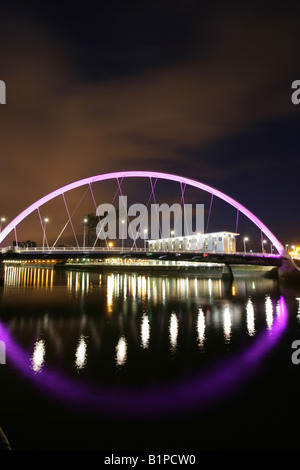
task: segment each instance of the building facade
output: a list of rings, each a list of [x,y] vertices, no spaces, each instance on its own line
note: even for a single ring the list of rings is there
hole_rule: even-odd
[[[217,232],[201,234],[195,234],[188,236],[175,237],[147,240],[149,250],[154,252],[159,251],[166,252],[175,251],[194,251],[218,253],[236,253],[236,237],[240,234],[232,232],[223,231],[221,232]]]

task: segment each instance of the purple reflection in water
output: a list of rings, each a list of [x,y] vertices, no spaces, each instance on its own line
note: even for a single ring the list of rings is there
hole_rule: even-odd
[[[0,337],[6,343],[7,357],[7,362],[12,364],[24,376],[34,382],[37,388],[50,394],[52,398],[65,402],[68,406],[73,405],[77,410],[83,409],[108,415],[137,417],[154,417],[158,415],[177,413],[200,408],[221,400],[227,394],[237,389],[250,375],[256,371],[265,354],[275,346],[287,325],[287,308],[283,297],[280,297],[279,306],[271,331],[267,329],[256,338],[251,346],[234,358],[224,360],[213,366],[210,370],[195,377],[175,384],[156,387],[125,388],[114,386],[98,386],[93,383],[79,382],[54,369],[45,366],[41,373],[35,374],[30,368],[31,358],[29,353],[18,345],[10,334],[9,329],[0,324]]]

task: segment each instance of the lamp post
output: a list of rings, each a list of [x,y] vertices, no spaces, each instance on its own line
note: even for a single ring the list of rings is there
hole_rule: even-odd
[[[85,249],[86,239],[86,224],[88,223],[88,219],[85,217],[83,220],[83,226],[84,230],[83,237],[83,249]]]
[[[245,237],[244,240],[244,254],[246,254],[246,241],[248,241],[248,237]]]
[[[48,221],[49,223],[49,219],[47,218],[45,218],[44,221],[44,226],[43,241],[43,251],[44,251],[46,236],[46,225]]]
[[[263,240],[262,243],[262,251],[263,255],[265,252],[264,245],[266,242],[266,240]]]
[[[6,221],[6,218],[2,217],[1,216],[0,223],[0,233],[2,230],[2,223]]]

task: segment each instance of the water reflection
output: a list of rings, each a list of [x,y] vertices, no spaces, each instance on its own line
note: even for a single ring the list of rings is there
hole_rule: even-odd
[[[119,340],[117,345],[116,348],[116,364],[119,366],[121,366],[125,364],[127,359],[127,344],[126,340],[124,336],[122,336]]]
[[[22,287],[48,288],[53,289],[54,273],[52,268],[43,267],[5,266],[4,283],[5,287]]]
[[[85,367],[87,360],[87,341],[85,336],[81,335],[78,344],[75,355],[75,364],[76,368],[79,372],[81,370]]]
[[[110,315],[112,313],[113,309],[113,302],[114,286],[115,284],[113,275],[107,277],[107,311]]]
[[[272,329],[273,319],[273,308],[271,299],[269,295],[267,295],[265,300],[265,304],[266,320],[269,331],[270,330]]]
[[[254,313],[254,309],[252,300],[249,297],[246,308],[247,314],[247,327],[248,333],[251,337],[252,336],[255,334],[255,328]]]
[[[225,341],[226,343],[230,342],[231,334],[231,314],[230,310],[228,306],[226,306],[224,310],[223,317],[224,327],[223,325],[224,331]]]
[[[41,371],[45,361],[45,344],[44,340],[40,340],[35,343],[35,344],[32,357],[31,360],[31,366],[34,371],[35,372],[39,372]]]
[[[197,319],[197,326],[198,340],[198,344],[200,348],[202,348],[204,343],[205,337],[205,317],[202,308],[199,308],[199,311]]]
[[[115,416],[141,417],[143,415],[153,417],[155,413],[161,418],[163,414],[181,410],[199,410],[201,406],[207,407],[215,402],[219,404],[221,399],[229,393],[235,392],[240,385],[244,385],[249,376],[254,374],[262,359],[269,354],[280,339],[286,327],[287,321],[287,308],[283,296],[277,299],[276,315],[272,323],[272,336],[265,331],[258,337],[256,341],[252,341],[250,347],[224,361],[216,367],[200,371],[194,376],[186,376],[182,381],[169,383],[165,386],[147,387],[140,388],[135,386],[129,388],[121,386],[113,390],[100,383],[87,383],[78,379],[74,380],[67,374],[63,374],[57,369],[45,368],[41,374],[28,374],[28,358],[26,348],[22,347],[14,338],[9,328],[0,322],[0,334],[10,351],[10,359],[22,374],[30,379],[53,400],[62,400],[64,404],[75,405],[77,409],[86,409],[94,413],[99,412],[111,413]],[[124,336],[120,336],[116,351],[116,356],[121,366],[125,363],[127,355],[127,343]],[[44,354],[44,347],[40,348],[41,343],[37,342],[35,361],[38,369],[43,360]],[[59,393],[53,394],[53,385]],[[137,368],[133,372],[137,375]]]
[[[171,276],[165,277],[137,274],[118,273],[104,274],[93,273],[86,271],[66,271],[66,283],[68,290],[78,292],[82,294],[90,292],[94,286],[100,287],[106,282],[109,303],[116,296],[121,296],[125,299],[128,294],[133,298],[138,298],[145,302],[149,297],[154,304],[163,303],[175,295],[179,298],[187,300],[203,295],[212,299],[220,299],[228,295],[235,297],[249,295],[254,291],[264,293],[276,290],[276,284],[273,280],[264,279],[257,283],[250,279],[236,279],[232,285],[223,283],[221,279],[217,279],[186,276]],[[21,265],[15,266],[5,265],[5,279],[4,286],[9,287],[28,286],[37,287],[53,287],[57,273],[53,267],[33,267]]]
[[[225,283],[218,279],[206,279],[195,276],[156,276],[133,273],[102,273],[79,271],[56,271],[50,268],[16,266],[6,267],[4,288],[1,303],[1,312],[7,312],[11,330],[22,342],[25,337],[36,338],[43,334],[43,341],[36,342],[32,358],[32,369],[36,372],[44,369],[47,347],[47,364],[62,363],[66,369],[71,368],[89,374],[101,380],[102,369],[108,370],[113,375],[107,379],[113,381],[114,366],[121,367],[127,364],[142,371],[140,375],[141,379],[146,376],[146,366],[152,368],[159,377],[169,373],[169,360],[180,363],[176,372],[179,376],[186,368],[195,371],[201,366],[201,360],[205,357],[207,361],[213,356],[222,356],[224,349],[229,350],[237,343],[234,339],[245,332],[251,339],[267,325],[268,331],[273,330],[274,320],[273,304],[280,312],[276,282],[262,278],[260,283],[249,280],[235,280],[234,285]],[[257,321],[263,316],[267,322]],[[34,303],[36,291],[40,293]],[[89,356],[87,352],[87,337],[89,348]],[[66,347],[66,336],[70,339]],[[128,356],[129,347],[133,353]]]
[[[298,303],[297,318],[300,319],[300,298],[298,297],[295,299],[299,302]]]
[[[172,353],[173,351],[174,353],[177,347],[178,329],[178,321],[177,317],[175,313],[172,313],[170,319],[169,330],[170,344]]]
[[[144,314],[142,319],[141,328],[141,337],[142,347],[145,349],[147,349],[149,345],[150,335],[150,324],[149,320],[148,315]]]

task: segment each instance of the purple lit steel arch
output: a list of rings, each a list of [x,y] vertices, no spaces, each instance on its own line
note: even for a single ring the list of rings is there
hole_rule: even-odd
[[[172,174],[150,171],[125,171],[121,172],[117,172],[102,174],[77,181],[64,186],[52,192],[35,202],[22,212],[12,221],[6,226],[0,234],[0,244],[14,228],[30,214],[49,201],[69,191],[79,187],[101,181],[120,178],[134,177],[157,178],[185,184],[205,191],[214,195],[228,203],[242,213],[260,229],[273,244],[281,255],[286,254],[284,247],[271,231],[252,213],[242,205],[224,193],[214,188],[207,185],[188,178]]]

